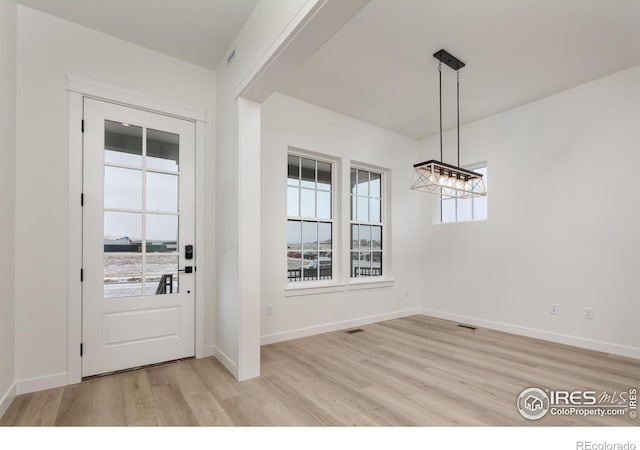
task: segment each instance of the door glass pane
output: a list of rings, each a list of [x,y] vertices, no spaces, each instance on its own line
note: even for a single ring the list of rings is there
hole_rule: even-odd
[[[104,157],[105,163],[119,164],[137,167],[141,167],[142,163],[142,128],[125,123],[109,121],[105,120],[105,153]]]
[[[120,122],[105,121],[104,207],[109,210],[104,212],[104,298],[116,298],[178,293],[178,268],[179,262],[178,243],[179,217],[178,213],[179,185],[179,135],[152,129],[146,129],[146,147],[143,165],[143,128]],[[176,172],[175,174],[161,173],[157,171]],[[165,214],[148,213],[144,211],[161,212]],[[119,167],[123,165],[134,168]]]
[[[104,207],[110,209],[121,209],[142,210],[142,170],[120,168],[118,167],[105,166],[104,171]]]
[[[179,167],[179,135],[157,130],[147,129],[147,134],[146,167],[149,169],[155,169],[178,172]]]
[[[178,243],[178,215],[173,215],[146,214],[146,251],[150,253],[159,253],[176,252]]]
[[[104,299],[141,296],[142,294],[142,255],[134,253],[107,253],[105,248],[104,263]]]
[[[105,211],[104,216],[104,229],[105,251],[107,253],[107,245],[128,246],[119,248],[126,250],[118,250],[116,251],[137,252],[141,252],[142,230],[142,214],[138,213],[119,212]],[[138,246],[134,249],[130,246]]]
[[[179,274],[178,271],[179,258],[177,255],[157,254],[148,254],[145,259],[145,290],[144,295],[153,295],[174,294],[179,292],[178,287]]]
[[[147,210],[151,211],[178,212],[178,176],[174,175],[150,172],[147,172],[147,189],[146,196]]]

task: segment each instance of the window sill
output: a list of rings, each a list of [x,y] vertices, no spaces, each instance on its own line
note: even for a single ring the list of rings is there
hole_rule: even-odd
[[[443,225],[464,224],[481,223],[485,223],[489,220],[487,219],[480,219],[476,220],[468,220],[460,221],[440,222],[435,222],[432,224],[437,225]]]
[[[285,290],[285,297],[290,297],[328,293],[345,291],[346,285],[343,283],[331,282],[333,283],[320,283],[306,284],[298,286],[290,284],[288,284]]]
[[[383,279],[378,279],[371,277],[372,278],[367,278],[351,280],[348,284],[349,290],[369,289],[378,288],[392,287],[396,280],[387,278]]]

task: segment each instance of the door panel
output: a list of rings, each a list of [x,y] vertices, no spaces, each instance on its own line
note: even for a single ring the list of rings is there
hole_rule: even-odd
[[[195,260],[185,258],[184,247],[194,243],[194,177],[195,125],[191,122],[92,99],[84,99],[84,165],[83,252],[83,377],[155,363],[194,355],[194,300],[195,273],[180,270],[195,265]]]

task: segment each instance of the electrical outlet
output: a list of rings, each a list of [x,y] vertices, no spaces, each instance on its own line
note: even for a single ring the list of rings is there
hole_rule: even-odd
[[[594,312],[592,307],[585,307],[584,310],[584,319],[589,320],[593,320],[594,316]]]
[[[551,304],[550,310],[550,314],[555,315],[556,315],[559,313],[559,309],[558,304]]]
[[[267,304],[265,310],[265,314],[268,316],[272,316],[273,314],[273,308],[272,304]]]

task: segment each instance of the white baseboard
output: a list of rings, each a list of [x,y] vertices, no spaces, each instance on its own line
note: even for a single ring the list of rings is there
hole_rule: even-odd
[[[8,390],[4,393],[0,399],[0,419],[2,417],[9,407],[16,395],[16,387],[15,383],[12,383]]]
[[[472,325],[543,340],[583,348],[612,354],[636,359],[640,359],[640,348],[631,347],[607,342],[542,330],[525,327],[483,319],[450,313],[425,308],[421,308],[421,313],[428,316]]]
[[[16,380],[16,394],[20,395],[63,386],[67,385],[67,371],[59,373],[48,375],[21,380]]]
[[[350,328],[388,320],[400,318],[422,313],[421,308],[413,308],[404,310],[352,319],[314,326],[281,332],[261,336],[261,345],[265,345],[285,341],[314,335],[329,332],[346,329]]]
[[[219,362],[237,379],[238,377],[238,371],[236,362],[234,361],[227,355],[221,350],[215,346],[214,355]]]
[[[204,347],[204,352],[201,358],[205,358],[213,356],[217,355],[216,354],[216,349],[215,345],[208,345]]]

